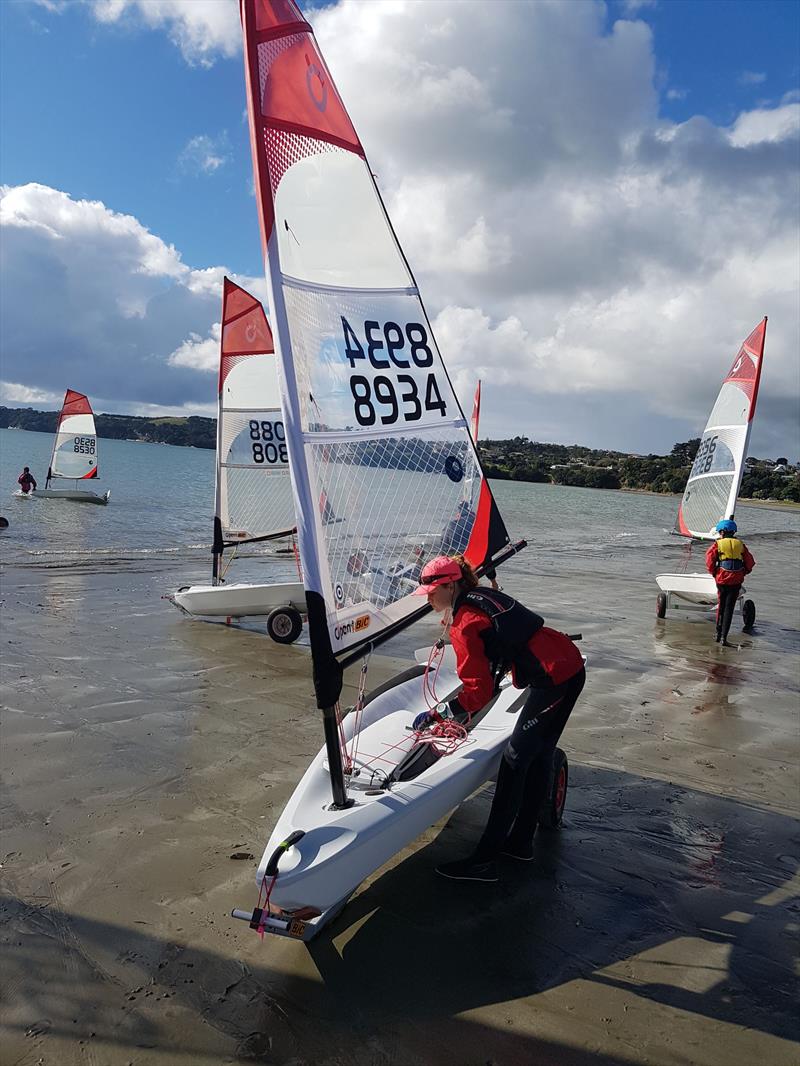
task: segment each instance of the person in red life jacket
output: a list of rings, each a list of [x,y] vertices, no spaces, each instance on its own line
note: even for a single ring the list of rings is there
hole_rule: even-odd
[[[18,483],[21,487],[23,493],[28,494],[37,488],[37,484],[33,476],[30,472],[29,467],[25,466],[22,473],[18,479]]]
[[[533,860],[533,839],[539,811],[547,790],[556,745],[585,682],[584,662],[577,646],[565,635],[543,625],[543,619],[505,593],[478,586],[478,578],[462,556],[439,556],[424,566],[416,593],[426,595],[434,611],[450,618],[450,635],[463,688],[449,708],[460,722],[481,710],[495,694],[500,679],[510,667],[515,687],[531,688],[502,757],[488,823],[474,853],[463,860],[439,865],[437,873],[453,880],[493,882],[498,880],[496,860],[500,853],[525,862]]]
[[[714,578],[717,586],[718,600],[716,623],[716,642],[730,647],[727,639],[732,621],[733,613],[745,576],[750,573],[755,565],[755,560],[742,540],[735,536],[738,527],[733,520],[727,519],[719,522],[715,528],[720,535],[718,540],[712,543],[706,554],[706,568]]]

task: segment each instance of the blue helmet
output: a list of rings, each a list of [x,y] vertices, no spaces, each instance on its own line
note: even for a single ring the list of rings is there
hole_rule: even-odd
[[[716,531],[724,535],[731,535],[737,532],[737,523],[731,519],[724,519],[716,524]]]

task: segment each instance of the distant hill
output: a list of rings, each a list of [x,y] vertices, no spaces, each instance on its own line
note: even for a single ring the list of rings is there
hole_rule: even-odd
[[[105,438],[163,443],[212,449],[216,447],[216,419],[195,416],[150,418],[124,415],[96,414],[95,420],[98,436]],[[55,433],[58,411],[38,411],[27,408],[17,409],[0,406],[0,428],[13,428],[50,433]]]
[[[683,491],[699,442],[699,438],[675,444],[669,456],[639,455],[572,445],[547,444],[519,436],[508,440],[480,440],[478,448],[485,471],[489,478],[601,488],[644,490],[662,493],[678,493]],[[216,419],[193,416],[152,418],[121,415],[100,414],[94,416],[99,437],[143,441],[212,449],[216,447]],[[781,457],[774,462],[749,457],[740,495],[746,498],[785,500],[800,503],[800,474]],[[51,433],[55,431],[58,412],[0,407],[0,428],[14,428]],[[360,444],[355,437],[351,456],[364,465],[409,466],[410,461],[401,443],[387,455],[383,449],[381,458],[375,458],[371,444]]]

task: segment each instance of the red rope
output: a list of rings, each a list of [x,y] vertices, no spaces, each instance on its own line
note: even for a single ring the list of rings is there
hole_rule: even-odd
[[[269,916],[270,912],[269,905],[270,896],[277,879],[277,874],[273,875],[270,880],[269,886],[266,885],[268,875],[264,874],[260,888],[256,909],[262,908],[261,897],[266,890],[263,906]],[[262,913],[262,920],[257,929],[259,936],[263,939],[264,933],[263,910]]]

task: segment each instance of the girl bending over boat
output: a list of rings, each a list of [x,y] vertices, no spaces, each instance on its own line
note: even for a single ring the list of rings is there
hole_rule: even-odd
[[[515,687],[531,689],[502,757],[488,823],[474,852],[465,859],[440,865],[436,872],[452,880],[497,882],[496,858],[502,854],[521,861],[533,859],[533,838],[540,808],[545,798],[556,745],[586,680],[582,656],[570,637],[545,626],[543,618],[501,591],[480,587],[471,565],[461,556],[438,556],[423,567],[417,594],[426,595],[433,610],[450,620],[450,635],[463,688],[449,707],[458,721],[468,720],[491,700],[503,675],[510,669]]]

